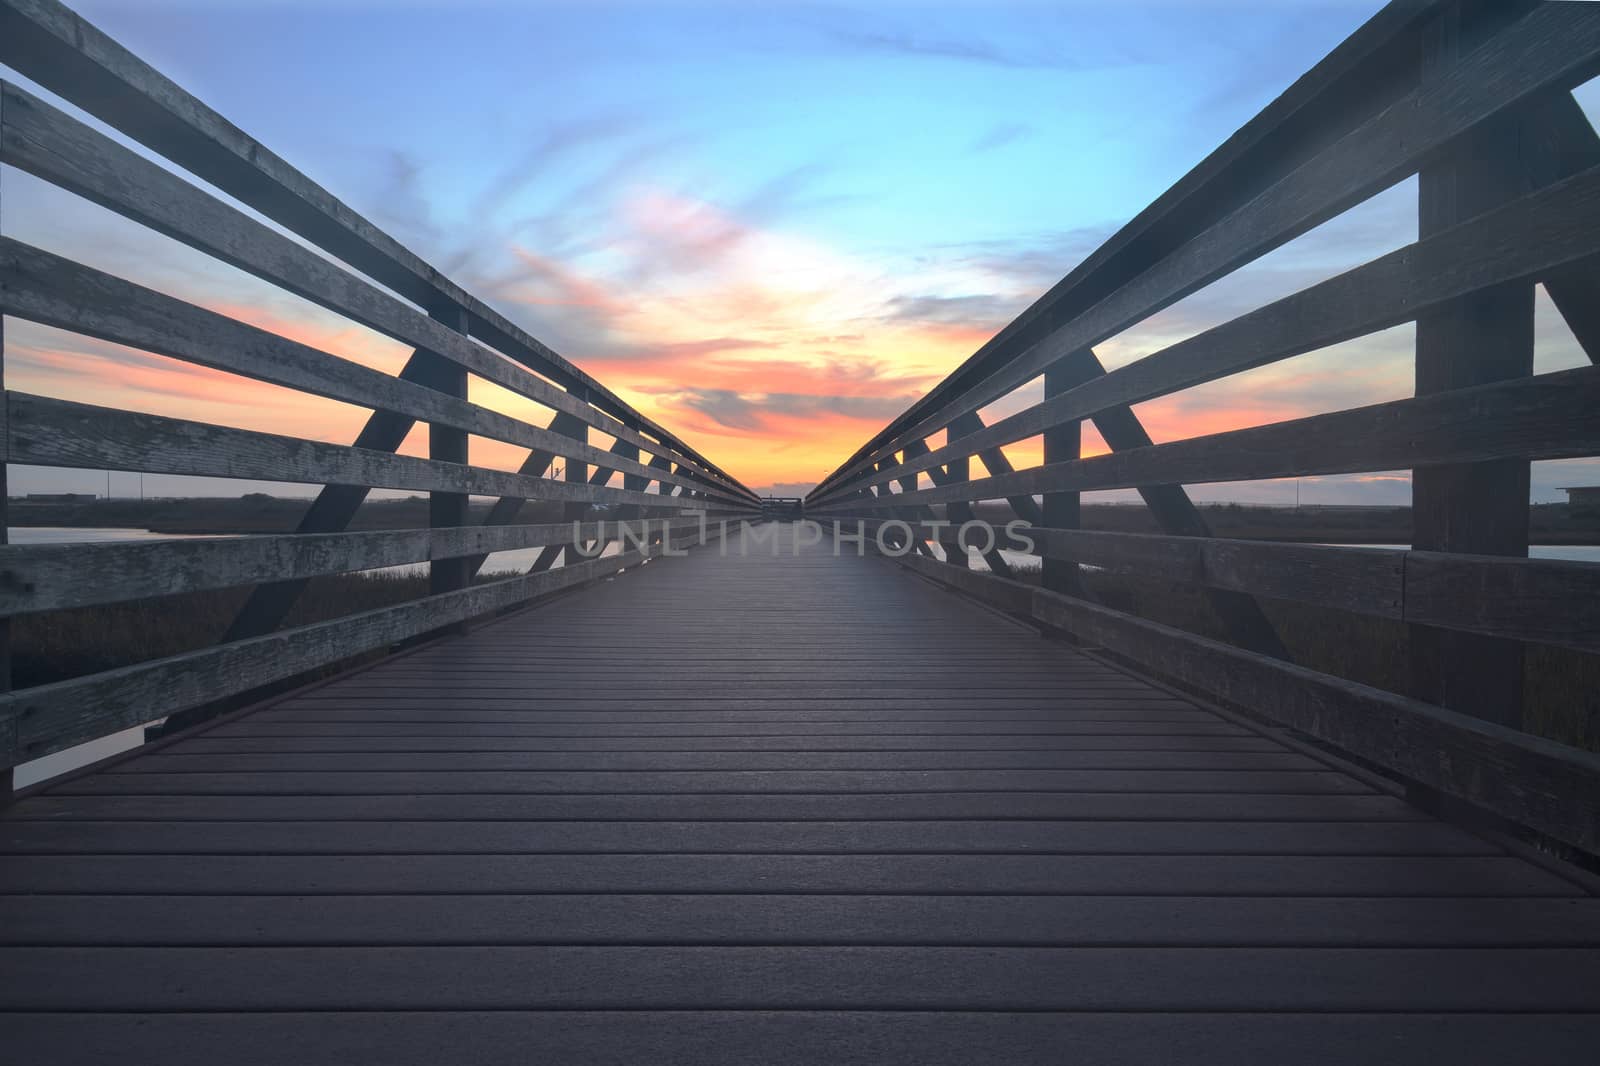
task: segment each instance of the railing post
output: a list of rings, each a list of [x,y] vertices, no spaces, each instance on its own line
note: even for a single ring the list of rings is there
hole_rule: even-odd
[[[0,693],[10,692],[11,688],[11,621],[9,616],[0,617]],[[8,516],[8,464],[0,458],[0,546],[9,543]],[[0,774],[0,805],[8,804],[14,789],[14,767],[6,766]],[[0,403],[5,403],[4,386],[5,354],[5,319],[0,315]],[[4,432],[3,423],[0,423],[0,432]]]
[[[1043,462],[1047,465],[1081,458],[1081,420],[1046,429],[1043,435]],[[1041,510],[1044,525],[1048,528],[1077,529],[1081,521],[1080,493],[1073,491],[1043,492]],[[1041,585],[1048,590],[1065,593],[1076,593],[1080,587],[1080,572],[1078,563],[1072,560],[1041,557]],[[1048,367],[1044,375],[1044,399],[1048,401],[1082,383],[1084,375],[1070,360],[1062,360]]]
[[[438,391],[465,400],[468,393],[467,371],[464,367],[432,352],[418,352],[421,359],[419,382]],[[468,464],[468,432],[432,421],[429,425],[429,459],[464,465]],[[468,522],[468,495],[464,493],[431,492],[429,506],[429,525],[434,529],[465,526]],[[464,588],[468,583],[469,561],[465,558],[433,560],[429,565],[431,594],[439,594]],[[468,328],[467,313],[460,307],[434,311],[431,316],[464,335]]]
[[[1424,395],[1531,375],[1534,344],[1534,289],[1530,281],[1516,281],[1485,289],[1419,318],[1416,327],[1416,395]],[[1526,557],[1529,531],[1530,467],[1526,459],[1510,458],[1413,470],[1413,547],[1418,550]],[[1520,727],[1523,667],[1520,643],[1420,626],[1409,629],[1412,696],[1510,727]],[[1418,238],[1424,239],[1520,196],[1528,183],[1520,117],[1510,114],[1486,122],[1458,143],[1446,157],[1420,170]],[[1485,5],[1458,3],[1446,5],[1423,32],[1421,66],[1424,84],[1448,72],[1492,27],[1495,14]]]
[[[530,572],[542,572],[551,568],[564,555],[566,565],[581,561],[576,545],[553,545],[543,549],[531,567]],[[562,479],[567,483],[586,484],[588,479],[587,463],[567,457],[562,459],[563,467]],[[552,423],[552,430],[581,443],[587,443],[589,426],[575,418],[561,424],[559,428]],[[561,522],[568,523],[582,520],[586,515],[589,505],[582,502],[570,502],[562,505]],[[579,399],[588,400],[586,389],[574,392]]]
[[[588,463],[569,458],[564,461],[564,481],[570,484],[586,485],[588,481]],[[573,502],[563,505],[563,522],[570,522],[584,518],[589,510],[589,505],[582,502]],[[566,546],[562,561],[563,565],[573,565],[583,561],[579,553],[577,544]],[[572,436],[578,443],[588,443],[589,427],[585,424],[573,427]],[[588,396],[584,394],[583,399],[588,400]]]
[[[892,452],[888,457],[878,462],[873,468],[876,473],[888,472],[900,464]],[[882,498],[892,498],[894,491],[891,483],[887,482],[872,489],[875,496]],[[885,542],[892,548],[902,548],[898,531],[893,531]],[[891,506],[884,514],[890,518],[899,518],[902,510]],[[871,533],[863,533],[871,539],[868,543],[875,543],[876,537]]]
[[[963,507],[953,503],[946,506],[946,518],[954,524],[940,541],[946,557],[944,562],[957,568],[970,569],[970,561],[966,552],[959,542],[955,527],[961,523]],[[970,478],[970,458],[963,457],[952,461],[945,466],[944,484],[951,485],[967,482]],[[953,424],[946,429],[946,445],[953,444],[962,435]]]
[[[625,490],[642,493],[647,489],[651,479],[641,474],[623,473],[623,486]],[[646,513],[644,506],[637,504],[628,504],[618,508],[617,517],[618,521],[631,523],[644,517]],[[613,451],[624,458],[631,459],[637,462],[640,456],[639,447],[619,440],[613,447]]]

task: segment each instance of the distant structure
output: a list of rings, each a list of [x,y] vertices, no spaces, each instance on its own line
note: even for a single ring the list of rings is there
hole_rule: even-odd
[[[27,502],[50,503],[86,503],[95,501],[98,497],[91,493],[29,493],[24,498]]]
[[[1568,493],[1568,502],[1571,512],[1575,514],[1589,514],[1600,513],[1600,486],[1582,486],[1578,487],[1565,487],[1560,490]]]

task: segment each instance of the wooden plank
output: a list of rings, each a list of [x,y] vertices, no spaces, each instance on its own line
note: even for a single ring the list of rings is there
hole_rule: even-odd
[[[1600,1038],[1600,1018],[1592,1014],[1475,1014],[1203,1013],[760,1011],[511,1011],[192,1013],[115,1014],[15,1013],[7,1016],[9,1035],[20,1056],[65,1066],[98,1066],[108,1061],[165,1061],[179,1045],[201,1062],[227,1061],[238,1066],[278,1066],[286,1053],[307,1066],[342,1066],[378,1052],[390,1066],[431,1066],[467,1052],[481,1066],[523,1066],[532,1047],[552,1061],[621,1064],[648,1060],[714,1066],[811,1066],[820,1061],[852,1066],[884,1063],[889,1048],[917,1066],[963,1066],[993,1060],[1019,1066],[1056,1066],[1061,1062],[1159,1062],[1180,1047],[1191,1066],[1294,1062],[1303,1066],[1347,1066],[1350,1062],[1423,1063],[1447,1061],[1465,1066],[1503,1066],[1505,1062],[1582,1063]]]
[[[553,545],[542,550],[529,569],[530,573],[542,572],[551,568],[559,559],[570,565],[580,559],[580,546],[574,542],[562,545]],[[563,477],[568,484],[580,485],[591,484],[584,463],[570,459],[564,464]],[[563,520],[572,523],[580,522],[589,512],[583,503],[566,502],[562,509]],[[579,443],[587,443],[587,427],[582,425],[571,425],[568,430]]]
[[[1534,372],[1534,288],[1529,282],[1509,282],[1480,290],[1418,317],[1416,329],[1415,393],[1420,396],[1528,377]],[[1529,537],[1530,466],[1527,459],[1509,452],[1471,463],[1421,466],[1412,471],[1413,547],[1421,550],[1526,557]],[[1523,652],[1519,643],[1413,625],[1408,634],[1409,693],[1416,698],[1514,728],[1520,727],[1523,689]],[[1419,172],[1418,231],[1424,237],[1491,210],[1518,196],[1528,184],[1523,123],[1517,114],[1484,123]],[[1458,0],[1431,18],[1422,35],[1423,84],[1448,75],[1479,42],[1482,7],[1464,8]]]
[[[888,441],[889,448],[915,436],[928,436],[961,414],[984,407],[1041,374],[1046,367],[1076,351],[1098,343],[1409,175],[1430,155],[1479,124],[1552,90],[1574,88],[1600,71],[1600,12],[1590,5],[1540,5],[1442,74],[1385,110],[1200,235],[1195,237],[982,381]]]
[[[257,819],[303,822],[335,819],[380,822],[400,820],[718,820],[951,820],[984,819],[1027,820],[1328,821],[1420,821],[1427,817],[1396,797],[1375,793],[1306,795],[1219,793],[1024,792],[948,793],[928,792],[843,794],[667,793],[625,795],[529,794],[245,795],[222,796],[126,795],[64,795],[54,790],[19,802],[6,813],[6,822],[35,819],[53,822],[73,818],[133,821],[231,821]]]
[[[1537,108],[1530,108],[1521,118],[1525,140],[1521,154],[1529,169],[1529,177],[1536,188],[1567,178],[1573,174],[1600,165],[1600,137],[1572,94],[1563,92]],[[1575,337],[1592,362],[1600,360],[1600,311],[1595,310],[1595,295],[1600,283],[1600,260],[1592,258],[1543,279],[1546,290]]]
[[[1308,734],[1419,783],[1576,846],[1594,851],[1600,844],[1600,757],[1453,711],[1288,664],[1115,611],[1035,588],[1029,615],[1074,634],[1154,672]],[[959,586],[978,597],[1013,599],[999,578],[972,574]],[[910,559],[903,562],[928,576],[949,582],[960,578]]]
[[[64,783],[54,790],[62,794],[125,795],[193,794],[198,795],[277,794],[363,795],[482,792],[537,794],[631,794],[721,791],[748,793],[871,793],[937,790],[959,792],[1111,791],[1189,793],[1218,792],[1284,795],[1335,795],[1360,793],[1366,789],[1342,773],[1307,771],[1053,770],[837,771],[722,771],[704,772],[599,771],[579,772],[448,771],[423,775],[407,772],[349,774],[275,771],[258,773],[101,775]],[[101,709],[94,719],[103,723],[110,715]],[[22,699],[15,693],[6,703]]]
[[[1241,896],[1519,897],[1584,898],[1572,884],[1516,858],[1476,856],[1417,857],[1210,855],[761,855],[757,854],[497,855],[62,855],[7,862],[0,870],[0,894],[226,895],[522,894],[823,894]]]
[[[1081,524],[1081,495],[1073,490],[1042,493],[1040,509],[1041,525],[1059,529],[1075,529]],[[1043,461],[1046,465],[1082,459],[1081,421],[1073,421],[1052,427],[1043,434]],[[1044,397],[1049,400],[1076,386],[1092,374],[1088,359],[1067,359],[1050,368],[1045,372]],[[1076,562],[1055,557],[1044,556],[1041,568],[1040,582],[1043,587],[1060,592],[1081,592],[1080,571]],[[991,470],[991,476],[1004,476],[1003,472]]]
[[[11,623],[9,615],[0,617],[0,694],[11,691]],[[9,552],[8,503],[9,499],[8,484],[9,464],[0,456],[0,552]],[[0,807],[9,804],[13,793],[14,775],[12,768],[8,765],[0,773]],[[6,355],[4,318],[0,316],[0,390],[3,390]],[[0,99],[0,117],[4,114],[5,102]],[[0,740],[9,741],[13,739],[0,732]]]
[[[1083,491],[1180,483],[1205,483],[1387,470],[1412,464],[1419,466],[1505,458],[1548,459],[1582,457],[1600,453],[1600,427],[1590,414],[1600,402],[1600,368],[1586,367],[1524,379],[1478,386],[1140,448],[973,481],[961,486],[923,489],[895,497],[904,504],[941,503],[956,500],[995,499],[1014,494],[1077,489]],[[876,500],[862,499],[857,508],[879,508]]]
[[[428,427],[430,461],[463,465],[469,464],[468,432],[440,421],[431,421]],[[421,352],[425,358],[422,383],[446,395],[465,401],[468,394],[468,375],[464,369],[430,352]],[[469,497],[466,493],[434,491],[429,496],[429,527],[435,529],[463,528],[468,524]],[[434,596],[466,588],[473,575],[469,574],[466,559],[456,557],[429,560],[429,590]],[[439,319],[458,332],[465,333],[467,324],[464,312],[452,308],[434,311],[431,317]],[[457,622],[450,632],[463,633],[466,622]]]
[[[1556,644],[1591,652],[1600,652],[1600,564],[1410,551],[1405,557],[1404,617],[1414,624],[1476,632],[1504,639]]]
[[[1416,556],[1401,550],[1349,548],[1261,541],[1032,527],[1025,534],[1033,543],[1032,553],[1046,560],[1059,559],[1116,571],[1275,598],[1310,603],[1338,609],[1396,619],[1404,618],[1407,594],[1404,580],[1408,560]],[[1553,596],[1567,581],[1592,582],[1598,565],[1535,560],[1524,578],[1498,572],[1499,559],[1464,560],[1460,575],[1471,574],[1474,581],[1503,582],[1508,590],[1526,584],[1530,601],[1520,607],[1501,605],[1507,614],[1520,617],[1525,628],[1539,613],[1531,602],[1541,596]],[[1566,641],[1584,641],[1594,622],[1585,622],[1581,615],[1552,619],[1545,613],[1548,630],[1563,633]],[[1452,611],[1438,607],[1429,609],[1437,624],[1448,624]],[[1477,628],[1484,623],[1467,621],[1464,610],[1459,628]]]
[[[374,750],[417,743],[473,749],[479,744],[510,751],[525,747],[577,750],[603,750],[609,747],[662,746],[781,748],[834,748],[1003,747],[1047,748],[1061,744],[1082,747],[1241,746],[1241,751],[1274,745],[1241,727],[1222,721],[1164,722],[1114,722],[1061,720],[1033,723],[1011,722],[998,717],[962,723],[911,723],[897,727],[868,722],[802,723],[766,722],[744,723],[680,722],[568,724],[522,723],[480,723],[471,721],[405,722],[302,721],[281,715],[256,716],[219,726],[191,742],[208,750],[229,750],[232,745],[303,744],[369,746]]]
[[[667,724],[720,724],[761,723],[795,725],[877,724],[892,723],[894,728],[951,723],[971,724],[991,720],[974,712],[970,693],[937,702],[918,696],[895,700],[877,700],[842,709],[831,699],[804,702],[761,702],[745,695],[683,694],[650,699],[625,693],[586,697],[564,693],[536,699],[511,693],[500,699],[461,695],[458,703],[438,696],[345,695],[286,706],[280,713],[285,720],[426,722],[448,720],[452,709],[464,723],[537,723],[563,725],[662,723]],[[1217,719],[1174,700],[1133,696],[1121,699],[1099,693],[1077,698],[1000,694],[983,706],[1001,727],[1040,722],[1209,722]]]
[[[270,716],[223,725],[193,740],[197,750],[218,751],[272,750],[415,750],[420,746],[449,750],[879,750],[1020,748],[1157,749],[1271,750],[1276,743],[1229,723],[1108,722],[998,723],[993,731],[982,728],[985,723],[909,725],[899,729],[863,723],[805,725],[796,723],[759,723],[743,728],[737,723],[673,723],[572,725],[527,723],[432,722],[372,722],[306,721]]]
[[[974,446],[994,447],[1022,440],[1121,404],[1139,403],[1402,323],[1493,284],[1554,276],[1566,264],[1582,263],[1600,247],[1600,173],[1577,176],[1433,234],[1364,265],[1094,378],[973,434]],[[950,459],[952,453],[942,448],[907,466],[910,473]]]
[[[656,499],[646,494],[531,477],[484,468],[431,461],[377,451],[81,404],[7,391],[12,460],[39,465],[141,470],[148,472],[430,491],[463,491],[471,495],[508,496],[569,502],[646,503]]]
[[[824,773],[854,771],[984,771],[1066,770],[1203,771],[1223,770],[1324,772],[1326,765],[1291,751],[1241,752],[1147,750],[1055,750],[779,751],[592,751],[558,752],[509,751],[269,753],[222,754],[155,752],[125,767],[108,770],[106,777],[176,774],[289,773],[346,772],[350,774],[409,772],[425,777],[436,773],[573,773],[637,771],[654,774],[717,772]]]
[[[253,588],[223,635],[222,643],[259,636],[277,630],[288,616],[307,584],[306,579],[279,575],[279,579],[265,581]],[[307,535],[342,532],[348,528],[370,491],[365,485],[324,484],[296,526],[296,534]],[[417,421],[414,417],[381,408],[373,411],[356,437],[353,447],[396,453]],[[418,348],[410,356],[398,376],[408,381],[426,375],[430,354]],[[167,731],[168,723],[147,729],[147,739],[154,739]],[[184,712],[180,713],[170,725],[186,729]]]
[[[1150,854],[1353,855],[1494,855],[1497,849],[1463,831],[1432,823],[1112,822],[1091,823],[975,821],[949,822],[542,822],[328,822],[309,825],[292,822],[169,822],[146,825],[76,820],[66,824],[31,822],[4,825],[0,848],[7,855],[114,854],[568,854],[1043,854],[1056,855]],[[1600,947],[1600,901],[1590,901],[1595,924],[1591,933]]]
[[[198,651],[23,690],[0,697],[0,733],[13,741],[0,758],[10,766],[122,729],[333,663],[597,577],[639,562],[643,554],[632,552],[544,574],[500,581]]]
[[[6,33],[0,35],[0,57],[10,66],[315,244],[422,307],[457,306],[467,311],[473,334],[561,385],[590,389],[600,405],[625,423],[653,434],[724,478],[716,468],[547,347],[466,292],[293,167],[93,26],[54,0],[7,0],[0,10]]]
[[[297,534],[89,544],[31,544],[0,547],[0,614],[11,615],[109,603],[284,579],[295,579],[564,543],[572,537],[573,527],[567,522],[428,530],[389,530],[326,534]],[[696,519],[635,520],[632,525],[686,531],[697,528]],[[601,523],[587,523],[579,530],[585,538],[601,536]]]
[[[257,945],[619,945],[878,945],[1055,946],[1510,947],[1591,948],[1600,946],[1600,904],[1591,899],[1509,899],[1505,900],[1337,898],[910,896],[478,895],[466,905],[456,896],[390,896],[377,900],[324,895],[320,897],[107,895],[84,901],[56,896],[8,897],[0,933],[7,943],[44,946]]]
[[[390,948],[371,952],[259,947],[247,953],[214,948],[147,948],[136,959],[114,948],[18,948],[6,953],[17,979],[0,992],[0,1002],[7,1010],[183,1010],[654,1009],[1187,1010],[1367,1011],[1590,1010],[1600,973],[1600,953],[1578,949],[1433,949],[1069,948],[1057,949],[863,948]]]
[[[1045,519],[1042,507],[1030,496],[1007,497],[1007,503],[1018,518],[1035,526],[1051,525]],[[975,452],[990,475],[1000,475],[1014,472],[1014,467],[999,448],[990,448]],[[972,435],[981,432],[986,428],[980,416],[975,413],[958,420],[953,425],[959,426],[964,435]],[[911,482],[910,488],[915,488],[915,476],[907,479]]]
[[[484,526],[502,525],[513,522],[520,512],[526,500],[522,497],[512,496],[497,499],[484,519]],[[531,477],[544,477],[557,457],[554,452],[534,448],[519,467],[518,474]],[[558,413],[551,422],[548,428],[551,433],[577,440],[580,428],[586,424],[563,413]],[[468,560],[467,568],[475,578],[488,558],[486,554]]]

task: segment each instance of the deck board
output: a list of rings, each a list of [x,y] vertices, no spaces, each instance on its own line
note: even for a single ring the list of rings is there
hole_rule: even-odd
[[[961,1062],[1162,1062],[1180,1045],[1191,1062],[1586,1062],[1600,1036],[1600,901],[1559,871],[1427,816],[1336,764],[1033,633],[885,563],[811,550],[800,555],[671,558],[35,793],[0,817],[0,942],[10,980],[0,991],[7,1042],[33,1061],[304,1062]]]

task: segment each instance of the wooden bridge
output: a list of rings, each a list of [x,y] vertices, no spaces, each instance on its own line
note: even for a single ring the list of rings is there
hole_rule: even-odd
[[[1600,653],[1600,565],[1527,559],[1530,461],[1600,455],[1600,367],[1532,374],[1534,291],[1541,284],[1591,358],[1600,353],[1600,142],[1570,92],[1600,71],[1600,4],[1391,3],[806,498],[803,522],[745,487],[54,0],[0,0],[0,61],[35,87],[0,83],[0,160],[415,350],[391,375],[10,238],[0,236],[0,313],[370,410],[349,447],[6,391],[7,463],[297,482],[323,487],[292,535],[0,548],[0,609],[6,619],[244,587],[237,616],[213,645],[0,696],[0,752],[10,767],[163,719],[162,740],[18,792],[0,819],[0,1046],[18,1063],[479,1063],[1591,1063],[1600,1040],[1600,758],[1521,714],[1525,650]],[[1418,395],[1388,404],[1155,444],[1135,413],[1147,401],[1414,320]],[[1419,174],[1420,239],[1402,249],[1108,372],[1093,347],[1409,176]],[[1395,469],[1414,471],[1415,551],[1356,550],[1214,538],[1182,485]],[[1409,650],[1409,690],[1395,693],[1311,669],[1276,620],[1290,602],[1400,628]],[[430,594],[392,607],[286,625],[307,584],[332,574],[426,563]],[[1202,590],[1221,636],[1202,636],[1098,602],[1084,565]],[[1162,532],[1140,536],[1079,529],[1080,492],[1137,488]],[[430,494],[427,529],[351,531],[372,489]],[[1043,567],[1034,581],[978,520],[1004,501]],[[544,425],[499,413],[470,382],[486,382],[550,412]],[[516,471],[471,464],[472,436],[528,450]],[[1004,447],[1043,436],[1044,464],[1015,470]],[[484,569],[493,552],[536,551],[511,577]],[[527,501],[559,504],[561,521],[525,522]],[[399,454],[409,432],[427,425],[428,455]],[[1111,452],[1081,455],[1085,419]],[[496,501],[471,521],[469,496]]]

